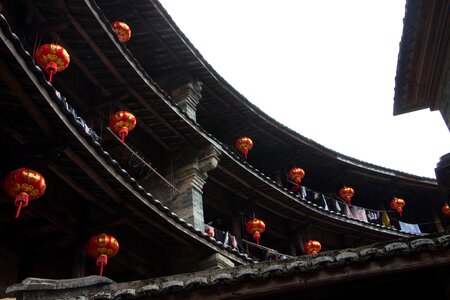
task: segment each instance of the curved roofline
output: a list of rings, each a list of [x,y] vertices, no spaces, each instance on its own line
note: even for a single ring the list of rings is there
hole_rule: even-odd
[[[173,32],[186,47],[194,59],[198,61],[202,68],[209,73],[211,77],[217,81],[221,86],[243,105],[244,105],[250,110],[254,112],[257,116],[286,134],[292,137],[300,142],[318,150],[325,154],[350,164],[358,166],[381,174],[399,177],[403,177],[414,180],[426,182],[432,184],[437,184],[434,178],[416,175],[367,162],[338,152],[322,145],[309,138],[306,137],[284,125],[267,114],[251,102],[226,81],[203,57],[200,53],[176,24],[170,15],[157,0],[148,0],[155,8]]]
[[[62,95],[47,80],[43,72],[35,63],[33,59],[28,52],[24,49],[22,44],[16,35],[11,32],[9,25],[7,21],[1,13],[0,15],[0,37],[6,45],[8,49],[16,58],[23,70],[38,89],[45,100],[73,135],[94,158],[117,180],[131,193],[146,206],[157,214],[175,228],[214,250],[239,263],[252,262],[254,261],[245,254],[240,253],[236,250],[210,237],[205,233],[195,228],[184,220],[180,218],[167,207],[157,200],[150,194],[146,192],[142,186],[123,169],[117,163],[86,130],[77,120],[78,117]]]
[[[333,213],[324,209],[316,209],[314,205],[310,206],[305,202],[298,201],[296,197],[286,188],[282,188],[260,171],[256,169],[245,161],[234,152],[228,149],[230,148],[218,140],[201,127],[186,114],[172,99],[167,93],[158,86],[146,72],[134,56],[128,49],[124,43],[119,43],[114,32],[102,10],[96,4],[86,3],[94,16],[102,27],[112,43],[114,43],[117,49],[142,80],[159,96],[160,100],[166,103],[172,110],[198,134],[207,141],[216,147],[236,164],[240,166],[242,169],[256,177],[261,182],[270,186],[275,191],[280,192],[296,205],[300,205],[305,208],[316,212],[317,213],[345,223],[346,225],[357,226],[374,231],[395,236],[411,236],[411,234],[401,232],[396,229],[395,230],[369,224],[359,220],[351,219],[341,214]]]

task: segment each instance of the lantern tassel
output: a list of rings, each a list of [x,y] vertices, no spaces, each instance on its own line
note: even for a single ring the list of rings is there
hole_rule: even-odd
[[[247,159],[248,153],[248,149],[244,149],[243,152],[245,159]]]
[[[46,70],[49,74],[49,82],[52,82],[52,78],[53,74],[55,74],[57,71],[57,64],[55,62],[51,62],[47,64]]]
[[[17,211],[15,217],[15,219],[19,219],[17,218],[19,217],[22,205],[22,202],[20,202],[18,206]]]
[[[351,198],[347,196],[346,198],[346,202],[348,206],[351,206]]]
[[[399,213],[401,219],[402,217],[402,208],[400,207],[398,208],[397,209],[398,214]]]
[[[107,265],[108,258],[107,255],[103,254],[99,255],[101,256],[98,256],[96,263],[97,266],[100,266],[100,276],[102,276],[103,272],[103,268],[106,264]]]
[[[14,204],[18,207],[16,212],[15,219],[18,219],[19,216],[21,211],[21,208],[27,206],[29,201],[29,195],[26,193],[21,193],[17,195],[15,199]]]
[[[260,232],[258,231],[256,231],[253,236],[256,241],[257,244],[259,245]]]
[[[122,143],[124,143],[124,140],[125,138],[128,134],[128,127],[123,127],[119,130],[119,134],[121,138]]]
[[[300,177],[296,177],[295,180],[295,187],[294,185],[291,189],[291,191],[296,192],[298,191],[300,187],[301,179]]]

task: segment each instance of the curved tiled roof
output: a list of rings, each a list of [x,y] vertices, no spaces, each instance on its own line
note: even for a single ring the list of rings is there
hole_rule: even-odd
[[[189,133],[191,137],[195,134],[205,140],[217,147],[226,157],[222,156],[222,160],[229,159],[232,164],[241,168],[246,175],[242,176],[256,177],[256,186],[259,190],[259,186],[269,186],[273,189],[270,193],[281,195],[277,197],[282,197],[278,204],[282,204],[290,209],[293,207],[299,208],[303,208],[307,207],[317,214],[321,215],[325,215],[339,222],[344,222],[354,226],[360,226],[373,231],[393,235],[408,236],[409,234],[400,232],[395,229],[390,229],[383,227],[366,223],[358,220],[349,218],[341,214],[328,211],[314,204],[306,206],[307,202],[298,200],[302,199],[284,187],[280,187],[275,181],[249,163],[235,152],[227,145],[217,139],[189,117],[173,100],[170,96],[155,83],[141,64],[124,43],[118,43],[115,34],[109,25],[109,22],[101,9],[94,3],[88,3],[89,9],[93,10],[93,16],[105,30],[112,42],[129,64],[121,66],[124,73],[127,68],[131,68],[140,76],[139,80],[147,82],[148,86],[157,94],[162,102],[170,108],[177,118],[182,119],[185,123],[189,125],[189,129],[193,131]],[[129,78],[127,79],[138,85],[137,80]],[[423,181],[435,183],[435,181],[429,179]],[[351,161],[354,165],[358,165],[358,161]],[[289,199],[289,204],[283,203],[287,199]],[[340,156],[337,158],[342,160],[345,158]],[[195,49],[191,44],[190,48]],[[207,67],[208,70],[213,68]],[[78,4],[74,5],[78,8]]]
[[[433,178],[411,174],[401,171],[377,165],[339,153],[318,143],[311,139],[304,136],[279,122],[263,111],[244,96],[231,85],[204,59],[202,55],[190,41],[177,25],[162,5],[157,0],[141,1],[137,1],[140,8],[152,11],[152,24],[158,24],[161,26],[155,26],[157,32],[160,31],[164,40],[177,43],[177,47],[173,49],[174,53],[183,58],[202,82],[213,87],[214,91],[222,90],[230,96],[225,99],[238,103],[243,107],[258,116],[262,120],[266,122],[265,126],[273,126],[277,128],[286,135],[293,137],[297,141],[316,149],[319,149],[328,155],[339,160],[387,175],[402,176],[414,179],[427,181],[431,183],[436,183]],[[103,14],[99,8],[98,13]],[[106,6],[108,4],[98,4]]]
[[[89,152],[98,159],[103,160],[111,169],[111,175],[123,183],[139,199],[149,208],[160,213],[157,213],[183,232],[187,232],[191,236],[202,240],[223,254],[223,250],[236,259],[241,262],[252,262],[253,260],[245,254],[239,252],[227,245],[210,237],[205,233],[195,228],[184,220],[180,218],[166,206],[157,200],[142,187],[135,179],[131,177],[127,171],[120,166],[116,160],[112,158],[108,152],[104,150],[98,141],[97,135],[91,130],[80,116],[79,116],[66,100],[66,98],[48,82],[42,70],[37,66],[29,53],[23,48],[22,44],[16,35],[11,32],[9,25],[4,17],[0,14],[0,36],[5,44],[9,43],[9,49],[19,61],[23,61],[22,67],[32,74],[35,78],[39,87],[45,89],[48,96],[46,99],[48,103],[61,118],[63,122],[67,121],[66,125],[69,129],[85,148],[84,151]]]
[[[130,282],[114,283],[107,278],[95,276],[84,278],[64,280],[59,280],[28,278],[21,283],[8,287],[7,294],[18,295],[25,293],[30,293],[49,299],[69,299],[72,295],[82,296],[86,299],[145,299],[167,295],[188,297],[186,293],[198,291],[198,295],[208,295],[208,289],[216,289],[215,295],[220,298],[218,290],[221,286],[226,287],[227,295],[232,294],[244,296],[246,292],[237,285],[244,282],[250,285],[255,281],[261,289],[260,293],[264,293],[264,282],[268,283],[274,280],[281,280],[298,276],[305,279],[299,281],[294,280],[290,287],[298,289],[313,287],[319,282],[329,282],[338,283],[358,278],[364,271],[364,278],[376,277],[381,272],[385,275],[393,273],[406,272],[435,265],[444,266],[450,264],[450,236],[447,232],[428,237],[412,238],[369,245],[364,247],[325,252],[314,255],[299,256],[295,258],[247,265],[224,269],[212,270]],[[248,296],[258,297],[258,288],[251,292],[247,290]],[[395,264],[396,259],[402,260],[402,265]]]
[[[343,222],[352,226],[360,226],[373,231],[396,236],[409,236],[409,234],[400,232],[395,229],[389,229],[378,225],[370,224],[351,218],[339,213],[334,213],[316,205],[302,200],[299,196],[294,194],[286,188],[280,186],[272,179],[254,167],[236,153],[227,145],[218,140],[213,136],[202,128],[188,117],[159,86],[155,83],[128,49],[125,44],[115,42],[117,48],[118,47],[129,63],[129,67],[137,71],[148,84],[160,97],[173,112],[193,129],[198,134],[221,150],[230,159],[233,164],[240,166],[250,174],[256,178],[259,184],[271,186],[273,194],[278,194],[285,199],[280,201],[288,199],[292,203],[287,205],[289,209],[294,208],[304,209],[305,207],[311,210],[315,214],[327,216],[339,222]],[[108,21],[98,7],[92,4],[91,8],[95,8],[98,15],[95,16],[107,29],[110,35],[111,40],[115,41],[115,34],[110,27]],[[143,189],[137,182],[126,173],[125,177],[134,185],[137,190]],[[119,167],[116,161],[111,160],[116,167],[122,172],[127,172]],[[167,207],[166,213],[170,215],[174,214],[167,209]],[[99,143],[95,143],[95,147],[101,147]],[[103,149],[99,148],[100,153],[105,153]],[[49,85],[45,81],[44,85]],[[352,162],[356,165],[356,160]]]
[[[382,205],[380,200],[391,196],[394,190],[407,194],[407,198],[414,200],[408,203],[419,203],[421,199],[430,198],[430,208],[435,205],[440,192],[435,179],[415,175],[379,166],[338,153],[319,144],[284,126],[261,111],[233,88],[209,65],[176,25],[161,5],[156,1],[135,0],[132,6],[139,11],[135,20],[130,13],[133,9],[123,13],[130,14],[129,20],[134,21],[145,19],[152,28],[150,33],[140,28],[139,36],[150,35],[158,36],[154,43],[149,43],[147,39],[140,41],[136,39],[130,44],[121,44],[123,51],[138,63],[139,69],[152,71],[152,67],[160,61],[149,61],[145,58],[153,51],[160,53],[164,51],[177,57],[171,60],[166,52],[161,58],[161,64],[156,66],[162,69],[171,69],[178,67],[177,63],[187,69],[207,87],[199,104],[198,115],[203,111],[219,109],[221,102],[225,102],[233,107],[229,110],[236,114],[231,118],[236,120],[231,124],[226,123],[226,127],[236,123],[245,123],[246,118],[252,119],[261,130],[261,143],[269,141],[269,136],[277,136],[271,140],[274,144],[278,138],[284,143],[284,147],[272,147],[280,151],[278,155],[283,158],[296,153],[304,153],[304,157],[298,158],[301,163],[310,163],[308,176],[305,180],[307,187],[314,179],[319,185],[323,176],[331,176],[323,180],[349,177],[360,185],[358,196],[364,194],[372,198],[370,208],[378,208]],[[222,149],[228,149],[228,156],[235,153],[230,145],[234,143],[229,140],[224,140],[211,129],[214,125],[209,125],[204,122],[200,122],[204,130],[197,123],[184,119],[188,123],[202,135],[216,145],[221,145]],[[266,167],[259,162],[266,160],[264,155],[272,156],[278,151],[267,153],[262,150],[260,160],[254,159],[252,165],[245,163],[238,163],[251,171],[255,170],[264,178],[270,178],[264,173],[271,174],[272,170],[262,171]],[[98,3],[102,8],[91,5],[94,12],[102,22],[108,23],[106,16],[108,3]],[[377,188],[369,187],[366,178],[373,181]],[[322,186],[311,189],[320,190],[334,188],[329,186],[325,188]],[[411,221],[421,223],[428,222],[428,219]],[[420,196],[418,191],[429,194]],[[173,101],[168,97],[169,103],[173,105]],[[155,42],[161,42],[166,48]],[[228,118],[230,112],[224,113]],[[248,170],[238,170],[238,172],[245,172]],[[76,9],[82,9],[80,4]],[[276,161],[271,163],[276,166]]]

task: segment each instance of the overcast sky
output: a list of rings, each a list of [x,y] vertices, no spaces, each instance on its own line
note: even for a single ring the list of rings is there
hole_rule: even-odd
[[[250,101],[276,120],[304,136],[340,153],[377,165],[417,175],[435,178],[434,169],[440,157],[450,151],[450,134],[440,113],[428,109],[393,117],[393,104],[395,76],[406,1],[396,0],[341,0],[277,0],[160,0],[180,29],[220,75]]]

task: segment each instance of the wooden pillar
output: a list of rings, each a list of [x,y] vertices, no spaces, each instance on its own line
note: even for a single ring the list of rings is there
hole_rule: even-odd
[[[295,231],[294,234],[290,237],[289,246],[289,255],[293,256],[297,256],[296,245],[297,245],[299,240],[298,235]]]
[[[433,218],[436,225],[437,231],[440,232],[444,232],[444,228],[439,217],[437,213],[433,213]]]

